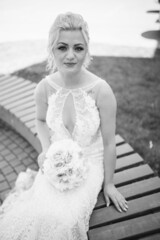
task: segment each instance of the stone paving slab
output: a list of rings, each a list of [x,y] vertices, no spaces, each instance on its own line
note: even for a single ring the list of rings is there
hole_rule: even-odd
[[[0,121],[0,201],[2,202],[9,191],[14,185],[15,181],[17,177],[18,173],[27,169],[28,168],[30,168],[34,170],[38,170],[38,166],[36,162],[38,154],[32,146],[22,137],[17,133],[9,126],[1,120]]]

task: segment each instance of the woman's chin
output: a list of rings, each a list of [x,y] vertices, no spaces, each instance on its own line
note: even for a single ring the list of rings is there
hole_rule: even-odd
[[[67,66],[63,68],[63,72],[66,73],[74,73],[79,72],[81,68],[80,68],[76,66],[69,67]]]

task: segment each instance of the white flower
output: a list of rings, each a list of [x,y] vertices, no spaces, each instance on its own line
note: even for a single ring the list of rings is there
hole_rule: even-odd
[[[86,159],[84,158],[82,149],[80,147],[76,142],[70,139],[66,139],[64,140],[58,141],[52,144],[51,145],[48,150],[46,154],[46,159],[44,163],[44,174],[50,183],[56,188],[61,191],[67,190],[80,186],[81,183],[86,179],[87,175],[87,169],[88,171]]]

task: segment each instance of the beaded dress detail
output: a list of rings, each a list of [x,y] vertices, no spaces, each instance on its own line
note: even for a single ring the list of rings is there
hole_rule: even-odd
[[[25,175],[28,188],[16,188],[10,193],[0,208],[0,239],[7,240],[87,240],[87,232],[89,228],[89,220],[94,207],[103,182],[103,147],[100,129],[100,121],[99,112],[95,102],[90,93],[98,82],[95,82],[83,88],[69,89],[61,87],[53,82],[49,75],[41,81],[51,89],[47,99],[48,108],[46,118],[46,122],[50,130],[50,137],[52,144],[56,141],[62,140],[70,138],[77,142],[83,150],[85,157],[88,162],[89,169],[87,177],[83,183],[77,188],[65,192],[60,192],[48,183],[40,170],[36,173],[28,170],[22,174]],[[74,110],[74,120],[72,129],[68,129],[65,125],[63,116],[66,104],[70,97]],[[19,175],[17,180],[21,181]],[[35,91],[39,88],[38,84]]]

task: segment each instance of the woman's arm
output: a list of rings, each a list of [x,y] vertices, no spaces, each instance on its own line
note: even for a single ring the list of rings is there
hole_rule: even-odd
[[[38,137],[41,143],[42,148],[42,152],[46,152],[50,145],[50,139],[49,130],[47,126],[46,121],[41,119],[36,118],[36,126]]]
[[[109,85],[104,81],[101,85],[99,89],[97,100],[97,104],[99,109],[101,124],[101,131],[103,140],[104,150],[104,187],[103,185],[104,194],[107,206],[109,206],[110,202],[110,198],[118,210],[119,211],[126,211],[128,207],[126,201],[119,191],[118,191],[114,185],[113,180],[116,162],[116,146],[115,141],[116,119],[116,110],[117,106],[115,97]]]
[[[35,116],[37,134],[41,144],[42,149],[42,153],[39,155],[38,160],[39,168],[40,166],[41,168],[45,158],[45,154],[50,145],[50,138],[49,129],[46,123],[46,114],[48,106],[47,101],[44,85],[41,81],[37,86],[35,91],[35,95],[36,113],[36,118]]]

